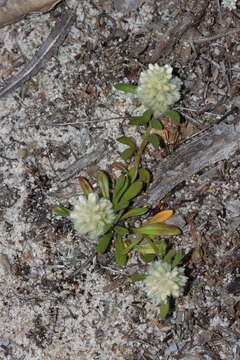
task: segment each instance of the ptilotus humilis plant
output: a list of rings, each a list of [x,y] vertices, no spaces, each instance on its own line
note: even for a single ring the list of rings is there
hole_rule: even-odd
[[[166,302],[168,297],[172,296],[176,298],[182,295],[184,287],[187,281],[187,277],[183,275],[184,273],[184,268],[180,267],[175,267],[173,270],[169,263],[160,261],[158,261],[151,264],[148,269],[148,273],[144,281],[146,289],[148,295],[156,305]]]
[[[78,234],[83,235],[96,244],[96,253],[103,253],[109,250],[114,252],[116,265],[125,266],[133,252],[144,262],[150,264],[147,274],[135,274],[130,276],[132,281],[144,280],[145,288],[150,301],[160,307],[160,315],[163,319],[168,313],[169,309],[168,301],[170,297],[176,298],[182,294],[187,278],[184,274],[184,268],[178,267],[184,256],[181,250],[176,251],[161,237],[180,235],[181,231],[178,227],[165,223],[173,214],[173,210],[163,210],[151,217],[146,217],[150,207],[143,203],[141,207],[134,207],[134,199],[146,190],[152,178],[151,172],[143,166],[142,161],[145,150],[150,145],[157,150],[160,144],[158,136],[151,129],[163,129],[163,125],[158,118],[159,112],[167,115],[171,121],[178,123],[180,118],[179,114],[170,108],[180,99],[182,82],[179,78],[172,75],[173,68],[169,65],[160,66],[156,64],[150,66],[147,70],[141,73],[138,87],[127,84],[119,84],[115,86],[117,89],[136,94],[146,109],[143,115],[130,119],[129,126],[141,126],[143,135],[139,145],[133,137],[123,136],[116,140],[127,147],[120,155],[122,159],[126,161],[126,165],[121,166],[122,174],[117,176],[110,176],[103,171],[99,172],[97,179],[97,186],[96,191],[85,177],[80,177],[80,184],[83,194],[79,196],[72,210],[57,206],[52,209],[59,215],[69,216]]]
[[[170,106],[174,104],[179,100],[181,95],[180,90],[182,85],[182,81],[177,77],[173,77],[172,72],[173,70],[171,66],[169,65],[160,66],[156,64],[154,65],[150,64],[148,69],[142,72],[140,76],[139,83],[137,90],[137,94],[142,104],[147,108],[153,111],[155,118],[157,114],[165,113],[168,110]]]
[[[70,212],[70,217],[73,222],[76,229],[80,234],[87,235],[91,239],[96,239],[103,234],[106,226],[114,222],[115,216],[112,204],[110,200],[104,198],[100,198],[96,193],[91,193],[86,196],[79,196],[78,200],[74,207],[73,211]]]

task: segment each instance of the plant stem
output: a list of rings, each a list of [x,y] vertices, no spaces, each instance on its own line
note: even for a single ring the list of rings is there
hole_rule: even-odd
[[[135,165],[136,169],[138,169],[141,162],[142,156],[146,146],[148,143],[148,138],[150,133],[151,127],[152,126],[148,126],[146,129],[145,134],[144,134],[142,142],[136,155],[135,156]]]

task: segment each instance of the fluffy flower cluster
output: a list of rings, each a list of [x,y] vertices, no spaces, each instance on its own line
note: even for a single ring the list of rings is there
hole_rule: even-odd
[[[236,9],[236,5],[237,1],[235,0],[223,0],[223,7],[228,8],[230,10]]]
[[[180,99],[180,90],[182,82],[178,77],[172,78],[172,67],[169,65],[160,66],[157,64],[154,65],[150,64],[148,70],[142,72],[139,81],[139,85],[137,89],[137,93],[142,104],[147,108],[151,110],[155,113],[163,113],[168,110],[170,105],[172,105]]]
[[[183,275],[184,273],[184,268],[178,267],[171,269],[171,265],[165,262],[158,261],[149,266],[149,272],[145,280],[145,286],[149,297],[152,298],[153,302],[157,305],[161,304],[166,302],[168,296],[179,297],[182,293],[185,285],[187,281],[187,277]]]
[[[80,196],[77,203],[72,212],[71,210],[70,217],[74,224],[76,229],[79,233],[84,235],[88,235],[90,239],[95,239],[99,236],[103,234],[105,225],[114,223],[115,216],[112,204],[110,200],[103,198],[99,199],[97,193],[89,193],[88,197]]]

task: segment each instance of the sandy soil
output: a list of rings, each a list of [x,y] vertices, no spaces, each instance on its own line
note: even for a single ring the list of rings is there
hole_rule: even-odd
[[[213,123],[234,106],[235,111],[223,121],[233,124],[238,121],[240,77],[239,10],[231,12],[217,5],[217,1],[208,1],[200,19],[180,33],[180,28],[196,9],[193,1],[141,1],[81,0],[77,9],[77,19],[64,42],[36,76],[0,101],[0,218],[0,359],[23,360],[111,360],[201,360],[240,360],[240,288],[239,284],[240,254],[239,237],[240,231],[240,169],[239,152],[229,159],[216,164],[193,176],[190,181],[181,184],[164,199],[165,208],[174,208],[184,234],[171,240],[175,246],[184,250],[187,255],[184,264],[189,280],[184,296],[176,301],[171,314],[166,320],[161,321],[156,310],[150,304],[141,283],[132,284],[127,278],[128,270],[115,267],[111,253],[96,257],[93,243],[81,238],[74,230],[69,220],[53,214],[50,208],[54,205],[72,206],[80,192],[78,175],[89,176],[93,182],[99,167],[112,172],[111,163],[119,159],[120,146],[114,141],[119,135],[130,134],[138,139],[140,134],[128,126],[128,118],[140,112],[136,98],[116,91],[112,85],[119,82],[137,83],[140,72],[153,60],[160,64],[171,64],[175,72],[184,82],[184,91],[178,109],[191,128],[186,136],[191,136]],[[74,7],[75,1],[67,1],[48,13],[34,15],[0,30],[0,86],[23,67],[27,58],[31,58],[66,7]],[[162,153],[150,148],[144,161],[154,172],[162,158]],[[142,266],[134,256],[129,262],[132,267]],[[195,248],[200,248],[199,257],[192,255]]]

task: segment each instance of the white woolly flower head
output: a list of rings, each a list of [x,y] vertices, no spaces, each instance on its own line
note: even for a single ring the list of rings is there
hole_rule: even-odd
[[[222,3],[224,8],[229,8],[227,9],[232,10],[236,9],[236,6],[237,0],[223,0],[223,1]]]
[[[170,264],[162,261],[158,261],[149,266],[148,275],[144,281],[148,296],[152,299],[155,304],[158,305],[165,302],[169,296],[178,297],[182,295],[183,289],[187,281],[187,277],[183,275],[184,273],[184,268],[176,267],[172,269]]]
[[[103,198],[99,198],[96,193],[89,193],[88,197],[84,196],[80,196],[73,210],[70,214],[70,218],[71,218],[74,224],[76,229],[79,233],[84,235],[88,235],[90,239],[95,239],[99,236],[103,234],[105,225],[114,223],[115,216],[112,204],[110,200]]]
[[[139,84],[137,88],[137,93],[140,100],[145,107],[151,110],[155,113],[163,113],[167,111],[171,105],[177,102],[180,98],[180,89],[183,82],[177,77],[172,78],[172,67],[167,64],[163,66],[155,65],[150,64],[148,70],[142,72],[139,80]]]

